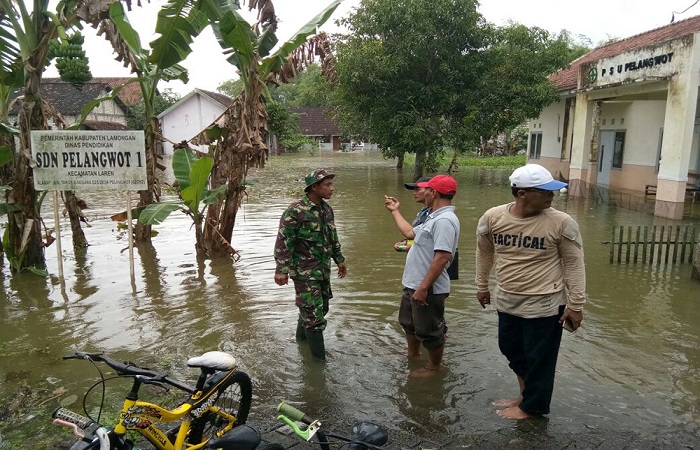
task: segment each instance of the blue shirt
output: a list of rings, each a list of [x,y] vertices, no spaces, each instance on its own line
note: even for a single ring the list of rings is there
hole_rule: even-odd
[[[460,223],[454,212],[455,207],[450,205],[431,212],[423,224],[416,226],[413,230],[415,234],[414,243],[409,250],[403,275],[402,282],[403,286],[414,290],[419,287],[426,275],[435,255],[435,251],[448,251],[454,256],[456,251],[460,229]],[[433,294],[450,293],[450,280],[445,268],[433,285]]]

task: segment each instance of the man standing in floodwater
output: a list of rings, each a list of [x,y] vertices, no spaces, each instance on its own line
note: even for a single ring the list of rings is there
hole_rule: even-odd
[[[554,192],[568,185],[555,180],[547,169],[537,164],[528,164],[515,170],[510,177],[510,188],[516,201],[489,209],[478,222],[477,231],[476,273],[477,299],[483,308],[490,304],[489,275],[495,261],[497,282],[494,301],[498,312],[498,345],[517,377],[519,388],[518,398],[494,401],[500,416],[509,419],[523,419],[549,413],[563,324],[570,331],[574,331],[582,324],[585,299],[585,273],[582,240],[578,224],[570,216],[551,207]]]
[[[457,191],[456,179],[446,175],[438,175],[425,182],[416,183],[418,188],[425,188],[425,204],[431,211],[423,223],[414,227],[404,219],[399,210],[400,204],[396,198],[385,196],[385,207],[390,211],[397,226],[405,237],[415,241],[408,252],[402,279],[403,289],[399,313],[399,322],[405,331],[408,358],[419,358],[421,343],[428,351],[429,362],[422,368],[411,373],[412,376],[423,377],[435,374],[441,367],[447,328],[444,316],[445,301],[450,291],[450,280],[446,270],[453,260],[457,247],[460,230],[460,224],[451,202]]]
[[[335,175],[323,169],[316,169],[305,177],[305,195],[286,209],[281,218],[274,253],[276,262],[275,281],[279,286],[287,284],[290,276],[294,283],[296,297],[295,304],[300,309],[296,332],[296,340],[307,342],[313,358],[325,361],[325,347],[323,333],[327,324],[325,317],[329,309],[329,301],[332,297],[330,278],[331,268],[331,258],[337,265],[339,278],[346,276],[346,266],[335,226],[333,209],[325,200],[330,199],[334,192],[333,182]]]

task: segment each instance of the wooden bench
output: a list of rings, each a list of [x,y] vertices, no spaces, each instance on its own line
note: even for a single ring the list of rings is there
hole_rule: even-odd
[[[694,201],[700,193],[700,184],[694,185],[689,183],[686,187],[686,195],[693,197]],[[656,195],[657,185],[645,185],[645,196],[652,195]]]

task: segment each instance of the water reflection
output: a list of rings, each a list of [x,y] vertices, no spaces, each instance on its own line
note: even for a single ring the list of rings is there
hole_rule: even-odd
[[[404,184],[411,172],[394,170],[392,162],[355,153],[319,158],[287,156],[272,159],[267,169],[251,175],[248,199],[240,211],[232,244],[243,258],[233,266],[228,259],[197,262],[190,219],[176,213],[161,226],[152,248],[137,245],[135,289],[130,283],[128,253],[124,235],[108,217],[124,208],[124,197],[86,194],[93,227],[85,230],[90,245],[83,254],[74,255],[69,242],[63,244],[66,289],[63,293],[55,273],[46,283],[25,275],[11,277],[3,266],[0,299],[0,390],[5,396],[23,385],[65,387],[70,394],[81,395],[95,377],[59,360],[62,355],[75,349],[98,350],[154,367],[163,367],[185,380],[197,376],[184,365],[187,358],[214,348],[232,353],[254,380],[253,420],[274,420],[275,404],[285,399],[316,414],[345,432],[356,418],[372,418],[392,428],[429,436],[451,435],[461,445],[478,444],[475,434],[492,435],[493,442],[580,433],[581,429],[627,431],[649,435],[674,428],[700,433],[700,371],[698,285],[689,280],[690,265],[609,264],[608,240],[613,226],[700,224],[696,221],[669,222],[613,206],[558,196],[554,205],[575,217],[581,226],[585,243],[589,299],[583,329],[564,335],[550,419],[516,424],[498,419],[490,402],[517,394],[516,380],[496,346],[496,312],[479,308],[473,283],[476,222],[485,209],[512,199],[506,184],[510,170],[463,169],[456,175],[461,191],[455,203],[462,226],[460,241],[460,279],[455,282],[445,308],[449,331],[445,354],[446,370],[429,381],[408,378],[412,364],[404,359],[405,341],[397,317],[405,255],[392,250],[399,235],[383,204],[384,193],[398,197],[407,218],[419,210]],[[293,288],[274,285],[272,252],[280,214],[300,193],[302,175],[320,164],[337,173],[333,207],[348,267],[348,277],[334,280],[326,347],[332,355],[326,368],[311,361],[305,347],[294,342],[296,312]],[[47,422],[53,403],[31,413],[24,426],[38,433],[58,434]],[[49,270],[56,272],[55,249],[46,249]],[[1,429],[6,442],[17,430]]]

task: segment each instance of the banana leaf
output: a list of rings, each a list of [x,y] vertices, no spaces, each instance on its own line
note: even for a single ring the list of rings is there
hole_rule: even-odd
[[[162,223],[172,212],[182,208],[184,206],[179,202],[162,202],[149,205],[139,214],[138,220],[145,225],[157,225]]]
[[[8,213],[16,211],[20,209],[18,205],[14,203],[0,203],[0,216],[8,214]]]
[[[0,146],[0,167],[4,166],[4,165],[14,161],[14,153],[12,149],[10,147],[6,146]]]
[[[335,11],[343,0],[334,0],[330,5],[301,28],[297,32],[290,40],[282,44],[279,49],[270,56],[263,60],[259,71],[261,79],[266,79],[269,74],[278,71],[285,62],[288,56],[306,42],[309,37],[317,33],[317,29],[326,22]]]
[[[190,175],[193,165],[197,160],[196,156],[191,152],[181,149],[174,151],[172,165],[174,174],[181,191],[187,188],[190,184]]]
[[[207,184],[215,161],[211,158],[205,157],[193,162],[190,173],[190,185],[183,189],[181,189],[180,195],[185,203],[192,212],[198,212],[200,203],[203,196],[203,192]]]
[[[13,126],[9,124],[4,122],[0,122],[0,134],[6,134],[19,135],[20,131],[20,129]]]
[[[225,55],[231,55],[226,59],[238,68],[241,76],[245,77],[248,73],[255,56],[254,44],[257,39],[250,24],[239,14],[235,11],[229,11],[224,14],[219,23],[218,27],[214,27],[215,34]]]
[[[228,186],[227,184],[226,184],[216,189],[212,190],[205,189],[203,193],[202,200],[201,200],[205,205],[209,205],[218,203],[221,201],[219,195],[225,196]]]
[[[153,63],[161,70],[172,66],[185,60],[192,50],[193,39],[199,35],[209,23],[206,15],[189,0],[172,0],[159,10],[155,32],[160,36],[150,43],[152,51],[148,58],[149,62]]]

